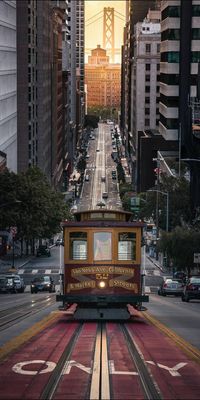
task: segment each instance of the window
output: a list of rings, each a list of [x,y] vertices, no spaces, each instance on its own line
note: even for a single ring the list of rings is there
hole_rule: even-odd
[[[192,8],[192,16],[200,16],[200,5],[193,5]]]
[[[146,71],[150,71],[150,69],[151,65],[149,64],[145,64],[145,69]]]
[[[145,115],[150,115],[150,109],[149,108],[145,108]]]
[[[150,93],[150,86],[145,86],[145,91],[146,93]]]
[[[145,119],[145,127],[149,127],[150,125],[150,120],[149,119]]]
[[[75,260],[83,260],[87,259],[87,233],[83,232],[71,232],[70,234],[69,243],[70,247],[69,251],[70,255],[70,259]]]
[[[175,63],[179,63],[179,52],[164,52],[162,53],[161,54],[161,60],[162,62]]]
[[[150,82],[150,75],[146,75],[145,77],[145,81],[148,82]]]
[[[145,102],[146,104],[150,104],[150,97],[145,97]]]
[[[112,249],[111,232],[95,232],[93,237],[94,241],[93,243],[94,259],[96,261],[104,261],[111,260],[112,258]]]
[[[146,53],[150,53],[151,51],[151,44],[147,44],[145,45]]]
[[[160,44],[157,44],[157,53],[160,53]]]
[[[136,235],[137,234],[128,232],[118,233],[118,260],[135,260],[136,258]]]

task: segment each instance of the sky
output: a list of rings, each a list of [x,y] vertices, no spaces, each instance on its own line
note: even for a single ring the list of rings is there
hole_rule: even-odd
[[[115,16],[114,20],[115,40],[115,48],[121,48],[122,43],[123,39],[123,28],[125,24],[125,6],[126,0],[115,0],[109,1],[99,0],[101,1],[95,0],[85,0],[85,48],[91,48],[93,49],[97,47],[97,44],[103,45],[103,7],[112,7],[118,12],[122,14],[122,15],[118,15],[121,19]],[[95,19],[90,18],[96,15],[96,14],[102,12]],[[115,62],[120,62],[120,57],[116,58]],[[100,17],[100,19],[94,23],[88,24],[93,21],[94,21]],[[123,19],[123,14],[124,16],[124,21]],[[87,63],[87,57],[86,60]]]

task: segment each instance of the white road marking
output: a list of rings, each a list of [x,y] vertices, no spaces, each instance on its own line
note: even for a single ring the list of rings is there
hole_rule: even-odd
[[[40,360],[35,360],[31,361],[22,362],[15,364],[12,368],[12,370],[16,373],[24,375],[33,375],[42,374],[53,371],[56,365],[56,363],[48,361]],[[41,371],[38,372],[37,370],[33,371],[34,370],[23,370],[23,367],[29,364],[37,364],[37,363],[41,364],[41,363],[46,365],[46,368]]]
[[[12,369],[15,373],[26,375],[34,375],[47,373],[53,371],[56,366],[56,363],[50,361],[40,360],[35,360],[31,361],[27,361],[18,363],[13,366]],[[165,365],[158,363],[153,362],[155,361],[146,361],[146,363],[156,366],[159,368],[164,369],[169,372],[172,377],[182,376],[178,371],[188,364],[183,362],[177,364],[173,367],[169,367]],[[72,366],[80,369],[90,375],[92,372],[92,367],[88,367],[74,360],[69,360],[66,364],[63,370],[63,375],[71,372]],[[115,370],[114,360],[109,360],[108,362],[109,366],[109,370],[110,374],[121,375],[138,375],[138,372],[132,371],[119,371]],[[39,366],[38,369],[40,371],[34,370],[23,370],[24,366],[35,364],[42,364],[46,365],[46,368],[41,371]],[[95,361],[93,368],[98,369],[100,368],[99,364]]]
[[[19,275],[24,273],[25,270],[23,269],[19,269],[18,272]]]
[[[45,274],[49,275],[50,273],[51,275],[51,269],[46,269],[45,272]]]

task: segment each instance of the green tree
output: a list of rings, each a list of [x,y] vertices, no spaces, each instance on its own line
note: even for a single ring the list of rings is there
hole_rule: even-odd
[[[118,178],[119,182],[125,183],[125,173],[121,163],[120,162],[117,164],[117,168]]]
[[[151,188],[156,191],[151,191],[153,192],[140,193],[141,203],[139,217],[143,219],[150,219],[152,216],[155,222],[156,216],[156,199],[157,195],[156,190],[169,193],[169,228],[173,230],[176,226],[180,226],[185,223],[190,224],[192,219],[191,209],[188,205],[190,201],[190,197],[189,182],[183,177],[178,178],[171,176],[170,177],[165,174],[162,174],[162,180],[159,184],[159,187]],[[162,193],[158,193],[159,226],[162,229],[166,229],[166,214],[167,210],[166,203],[166,197]]]
[[[172,260],[173,266],[180,270],[185,270],[189,274],[194,265],[193,261],[194,257],[194,253],[199,253],[200,233],[186,227],[184,229],[181,227],[177,227],[171,232],[162,232],[161,238],[159,242],[159,250],[167,253],[168,257]]]
[[[7,171],[0,174],[0,185],[2,189],[0,197],[0,205],[7,203],[7,206],[0,207],[2,212],[0,215],[0,229],[9,229],[11,225],[17,226],[17,235],[18,239],[24,239],[28,241],[38,238],[49,238],[56,233],[61,230],[61,220],[72,218],[68,206],[65,204],[63,195],[59,192],[53,190],[44,174],[36,167],[32,167],[23,173],[17,174]],[[17,199],[19,203],[15,203]]]

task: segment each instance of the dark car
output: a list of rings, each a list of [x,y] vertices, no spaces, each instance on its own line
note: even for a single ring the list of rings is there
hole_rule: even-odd
[[[50,249],[45,245],[40,245],[37,250],[37,257],[41,256],[45,256],[50,257],[51,255]]]
[[[170,278],[168,278],[164,280],[159,289],[158,292],[159,295],[164,295],[162,296],[170,295],[181,296],[183,292],[183,283],[181,280]]]
[[[54,292],[55,292],[55,285],[53,279],[49,276],[38,276],[33,279],[31,283],[31,293],[35,293],[39,292],[48,291],[49,293]]]
[[[182,301],[190,302],[188,301],[191,299],[200,299],[200,276],[193,276],[188,279],[184,287],[182,295]]]

